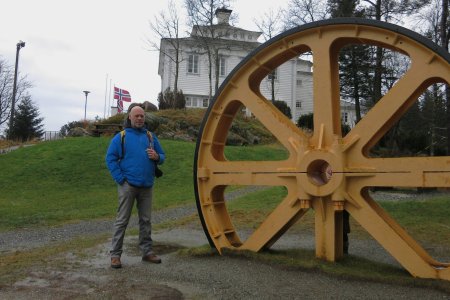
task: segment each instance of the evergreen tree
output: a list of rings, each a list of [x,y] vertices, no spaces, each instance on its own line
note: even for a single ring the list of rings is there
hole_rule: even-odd
[[[339,66],[340,88],[342,98],[352,100],[355,104],[356,122],[359,122],[361,118],[361,106],[362,102],[366,102],[369,97],[371,81],[370,76],[370,56],[369,47],[366,45],[350,45],[340,50],[339,57]],[[358,8],[359,1],[351,0],[328,0],[328,5],[330,12],[332,18],[351,17],[364,17],[364,11]]]
[[[386,135],[382,141],[384,141],[388,150],[387,154],[392,157],[399,156],[414,156],[424,151],[426,147],[427,129],[424,125],[424,121],[422,117],[422,113],[418,102],[416,100],[399,121]]]
[[[446,148],[446,112],[445,91],[442,87],[442,85],[434,84],[425,92],[421,107],[423,122],[422,128],[423,128],[426,139],[426,151],[430,156],[439,155],[444,155]]]
[[[331,15],[332,18],[349,17],[353,17],[357,8],[359,1],[351,0],[328,0],[328,7],[330,11]]]
[[[43,121],[43,118],[39,117],[40,114],[38,109],[31,100],[31,96],[27,95],[24,99],[18,106],[14,121],[12,128],[8,128],[8,136],[12,139],[17,140],[21,140],[22,142],[36,138],[40,138],[44,133],[42,121]]]
[[[361,120],[362,111],[361,107],[365,105],[367,107],[370,97],[371,68],[370,63],[369,47],[364,45],[354,45],[343,48],[340,53],[339,62],[340,91],[342,99],[348,99],[355,103],[356,123]]]

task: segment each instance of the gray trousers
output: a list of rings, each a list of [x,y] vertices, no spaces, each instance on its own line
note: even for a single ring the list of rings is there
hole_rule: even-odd
[[[136,199],[136,206],[138,210],[139,222],[139,246],[143,256],[152,253],[151,224],[151,214],[152,196],[153,188],[140,188],[131,186],[126,182],[121,185],[118,185],[118,206],[116,219],[114,225],[114,232],[112,240],[112,245],[110,253],[111,257],[120,257],[123,251],[123,242],[126,230],[131,214],[134,202]]]

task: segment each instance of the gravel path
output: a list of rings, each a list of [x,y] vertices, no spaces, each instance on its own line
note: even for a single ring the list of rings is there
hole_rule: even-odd
[[[53,242],[58,242],[70,240],[80,236],[93,235],[112,232],[113,219],[104,220],[82,221],[77,223],[54,227],[32,229],[34,228],[28,228],[6,232],[0,232],[0,253],[13,251],[30,249],[50,244]],[[163,210],[153,212],[152,219],[152,223],[156,225],[165,222],[172,221],[198,213],[195,204]],[[407,199],[424,199],[431,196],[426,193],[422,194],[410,193],[397,193],[377,192],[372,196],[378,200],[386,200],[399,201]],[[226,194],[226,200],[230,201],[244,194],[264,189],[264,187],[253,186],[246,188],[233,191]],[[137,227],[137,217],[132,217],[129,227]]]
[[[66,224],[62,226],[35,229],[28,228],[6,232],[0,232],[0,253],[13,251],[30,249],[50,244],[53,242],[60,242],[70,240],[80,236],[93,235],[112,232],[113,223],[112,219],[103,220],[83,221],[72,224]],[[186,206],[177,207],[153,212],[152,217],[152,223],[155,225],[170,221],[174,221],[181,218],[197,214],[197,209],[194,203]],[[226,200],[230,201],[243,194],[252,192],[263,189],[263,187],[247,187],[249,188],[236,190],[226,194]],[[137,217],[131,217],[129,228],[136,228],[138,223]]]
[[[0,277],[0,299],[7,299],[154,299],[275,299],[279,298],[302,299],[450,299],[450,295],[436,290],[367,282],[358,282],[341,279],[314,272],[303,272],[237,258],[215,256],[198,258],[176,255],[175,251],[180,247],[197,247],[208,243],[199,223],[179,228],[166,229],[154,231],[155,249],[164,261],[161,265],[151,265],[140,262],[136,236],[127,236],[125,240],[125,250],[122,260],[125,268],[113,271],[109,266],[108,243],[101,244],[91,249],[86,249],[82,256],[71,253],[64,253],[27,270],[23,277],[12,285],[2,286]],[[29,229],[0,233],[0,254],[43,246],[50,246],[54,243],[69,240],[77,237],[111,232],[113,220],[88,221],[51,228],[41,229]],[[357,240],[352,238],[350,254],[371,258],[376,261],[397,264],[373,239]],[[308,233],[284,235],[273,247],[279,249],[296,247],[314,249],[314,237]],[[195,204],[154,212],[152,223],[156,224],[196,214]],[[377,193],[377,199],[383,198],[397,200],[407,199],[413,196],[403,194]],[[258,188],[254,187],[245,191],[236,191],[226,195],[229,200]],[[239,232],[243,239],[249,233]],[[133,219],[134,227],[137,220]]]

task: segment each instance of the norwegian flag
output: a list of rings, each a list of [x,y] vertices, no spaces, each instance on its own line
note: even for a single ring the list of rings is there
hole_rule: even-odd
[[[131,98],[130,93],[126,90],[115,87],[114,88],[114,99],[117,99],[119,104],[119,101],[131,102]]]
[[[117,100],[117,109],[118,113],[124,112],[123,111],[123,101],[121,100]]]

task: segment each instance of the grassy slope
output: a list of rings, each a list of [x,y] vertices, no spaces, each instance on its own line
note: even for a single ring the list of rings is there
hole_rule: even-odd
[[[117,203],[116,186],[105,167],[104,156],[111,138],[71,138],[63,140],[41,143],[31,147],[22,148],[5,155],[0,155],[0,230],[39,225],[50,225],[79,220],[112,217],[115,213]],[[162,167],[165,175],[156,181],[154,209],[195,202],[192,174],[195,144],[180,141],[162,140],[168,159]],[[425,201],[410,201],[386,202],[382,204],[397,221],[404,226],[417,238],[424,237],[426,241],[434,237],[450,245],[450,208],[447,197]],[[237,224],[256,226],[286,195],[285,189],[275,188],[247,196],[230,204],[230,210]],[[224,154],[231,160],[274,160],[286,158],[286,153],[278,146],[257,146],[255,147],[227,147]],[[446,234],[434,235],[429,232],[438,232]]]
[[[5,155],[0,155],[0,230],[41,225],[51,225],[85,219],[90,219],[114,216],[117,204],[116,187],[105,165],[104,158],[110,139],[109,137],[93,138],[70,138],[62,140],[41,143],[31,147],[22,148]],[[180,141],[162,140],[162,144],[167,155],[167,160],[163,166],[164,176],[156,181],[154,209],[190,203],[194,203],[193,179],[192,175],[195,144]],[[248,155],[261,159],[276,158],[283,153],[281,149],[270,146],[260,146],[256,147],[238,148],[232,147],[226,149],[226,155],[232,159]]]
[[[0,156],[0,163],[2,171],[0,175],[0,215],[8,217],[0,219],[0,228],[4,229],[19,226],[29,227],[38,224],[52,224],[66,220],[107,216],[112,208],[110,199],[113,195],[111,182],[107,180],[107,174],[100,149],[105,149],[108,141],[104,139],[68,139],[58,141],[42,143],[32,147],[22,148],[5,155]]]
[[[110,138],[72,138],[63,140],[42,143],[32,147],[22,148],[0,157],[1,172],[0,177],[0,216],[0,229],[5,229],[17,227],[27,227],[37,225],[50,225],[73,220],[109,217],[114,215],[117,203],[116,186],[112,180],[105,165],[104,159]],[[192,182],[192,160],[195,144],[170,141],[162,141],[163,145],[170,158],[163,167],[165,174],[162,179],[158,179],[156,200],[154,205],[156,209],[166,206],[193,201]]]

